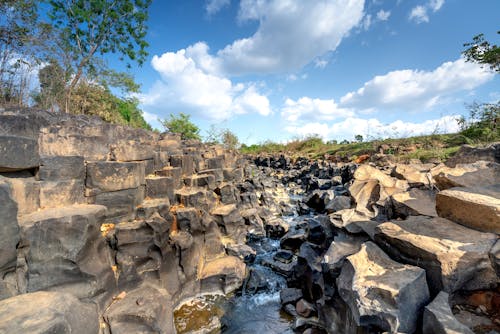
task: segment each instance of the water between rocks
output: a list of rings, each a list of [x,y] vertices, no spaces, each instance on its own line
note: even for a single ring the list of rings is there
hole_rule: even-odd
[[[249,274],[241,289],[232,296],[221,296],[207,295],[198,297],[183,305],[175,311],[174,316],[176,327],[178,334],[191,333],[199,334],[205,333],[244,334],[248,333],[285,334],[293,334],[293,318],[281,309],[280,296],[280,290],[287,287],[286,278],[263,264],[268,260],[272,260],[274,256],[280,249],[280,239],[262,238],[250,238],[247,244],[256,251],[255,260],[251,263],[247,263]],[[291,227],[308,216],[295,216],[293,217],[282,217]]]

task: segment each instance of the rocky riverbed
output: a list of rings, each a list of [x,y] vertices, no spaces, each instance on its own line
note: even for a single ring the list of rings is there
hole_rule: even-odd
[[[217,146],[207,146],[195,141],[182,141],[176,136],[111,125],[93,118],[24,110],[3,110],[0,115],[0,333],[243,333],[259,331],[269,333],[500,333],[500,157],[498,144],[479,150],[466,147],[446,164],[397,164],[383,156],[374,156],[361,165],[272,156],[245,157]]]

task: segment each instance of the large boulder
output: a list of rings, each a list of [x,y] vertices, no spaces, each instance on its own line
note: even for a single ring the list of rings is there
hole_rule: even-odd
[[[42,334],[70,334],[74,333],[89,334],[95,334],[99,333],[99,320],[96,305],[91,303],[84,303],[80,301],[73,295],[68,293],[40,291],[21,295],[0,301],[0,333],[19,333]]]
[[[430,334],[473,334],[472,330],[458,321],[453,314],[448,301],[449,295],[445,292],[441,291],[430,304],[425,307],[423,319],[423,333]]]
[[[20,239],[19,232],[19,227],[17,219],[17,203],[13,200],[9,184],[2,180],[0,180],[0,263],[0,275],[3,279],[0,282],[0,300],[12,296],[16,291],[16,285],[4,280],[8,276],[14,276],[16,267],[17,253],[17,245]]]
[[[147,285],[143,285],[131,291],[126,293],[124,297],[113,302],[104,315],[105,320],[109,327],[111,333],[116,334],[139,333],[148,333],[169,334],[174,332],[172,299],[166,290]]]
[[[430,171],[439,190],[443,190],[455,187],[483,187],[498,183],[500,172],[500,164],[493,162],[479,161],[469,164],[458,164],[453,169],[442,164],[437,166]]]
[[[389,216],[405,218],[411,215],[423,215],[436,217],[437,213],[435,207],[435,193],[431,190],[422,190],[418,188],[411,188],[410,191],[397,193],[391,196],[391,208],[392,212]]]
[[[473,229],[500,234],[500,183],[487,187],[462,188],[460,187],[452,188],[439,192],[436,197],[436,208],[438,215]]]
[[[423,307],[429,300],[429,293],[425,276],[425,270],[418,267],[401,264],[392,260],[373,242],[366,242],[357,253],[348,257],[337,280],[337,284],[340,296],[350,307],[358,326],[373,326],[381,331],[412,333],[417,330],[417,322]]]
[[[48,289],[56,291],[70,291],[80,298],[100,297],[113,292],[115,284],[115,280],[108,248],[100,231],[101,224],[106,210],[103,206],[91,205],[77,205],[64,207],[39,211],[22,217],[19,221],[21,228],[21,237],[20,246],[23,257],[26,262],[27,291],[31,292]]]
[[[428,285],[433,293],[441,291],[452,292],[462,289],[470,290],[494,287],[499,281],[489,257],[489,253],[498,236],[494,234],[479,232],[462,226],[442,218],[434,218],[422,216],[411,216],[407,220],[387,222],[376,226],[375,241],[396,260],[426,268]]]

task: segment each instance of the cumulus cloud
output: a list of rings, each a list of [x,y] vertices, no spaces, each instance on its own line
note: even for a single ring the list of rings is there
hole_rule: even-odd
[[[429,16],[428,11],[436,12],[441,9],[441,8],[444,4],[445,0],[429,0],[428,2],[423,5],[419,5],[414,7],[411,11],[409,17],[410,20],[415,22],[418,24],[426,22],[429,22]]]
[[[241,0],[238,17],[240,22],[252,20],[259,20],[259,25],[256,32],[250,37],[239,39],[217,52],[217,56],[221,61],[227,73],[233,74],[256,73],[278,73],[300,68],[329,51],[335,50],[343,38],[348,34],[351,29],[359,24],[363,17],[364,0],[310,1],[276,0]]]
[[[165,113],[183,111],[187,111],[200,117],[214,121],[225,120],[235,114],[256,113],[263,115],[271,114],[270,104],[268,98],[260,93],[254,83],[234,83],[220,73],[216,59],[208,55],[208,46],[204,43],[197,43],[191,47],[174,52],[167,52],[160,56],[154,56],[152,60],[152,66],[161,75],[161,80],[157,81],[149,92],[141,96],[141,103],[151,112],[161,112]]]
[[[437,119],[420,122],[409,122],[398,120],[388,124],[384,124],[375,118],[365,119],[354,117],[349,117],[339,122],[328,125],[327,123],[315,122],[307,123],[301,126],[288,126],[284,129],[289,133],[303,137],[311,135],[319,135],[325,140],[341,140],[345,139],[349,140],[353,140],[356,135],[362,135],[365,139],[378,138],[393,138],[413,136],[434,133],[453,133],[459,131],[457,120],[458,115],[451,115],[442,117]]]
[[[379,109],[414,110],[429,108],[438,103],[441,99],[454,93],[473,89],[495,77],[493,72],[483,69],[476,64],[467,62],[461,58],[452,62],[445,62],[433,71],[405,70],[392,71],[384,75],[377,76],[367,82],[356,91],[350,92],[343,96],[340,101],[340,106],[354,108],[358,110],[368,109],[381,110]]]
[[[230,0],[209,0],[206,2],[205,9],[206,11],[209,16],[213,15],[220,11],[223,7],[227,6],[230,4]]]
[[[333,99],[324,100],[320,99],[313,99],[309,97],[302,97],[297,100],[287,99],[284,104],[281,110],[281,115],[285,120],[289,122],[308,121],[315,120],[319,121],[324,120],[331,120],[348,117],[353,115],[351,110],[340,108]]]

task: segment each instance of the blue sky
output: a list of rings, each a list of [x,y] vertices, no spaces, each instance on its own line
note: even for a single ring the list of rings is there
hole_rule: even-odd
[[[498,45],[500,0],[469,1],[465,0],[252,0],[163,1],[155,0],[150,9],[149,31],[148,35],[150,58],[141,68],[133,68],[133,74],[142,86],[141,105],[147,119],[154,127],[161,128],[156,119],[181,112],[188,113],[205,135],[211,124],[234,131],[243,143],[252,144],[267,140],[284,141],[313,134],[321,135],[324,139],[352,140],[357,133],[367,138],[417,135],[423,133],[457,131],[455,116],[468,113],[464,104],[475,101],[490,102],[500,100],[500,79],[491,72],[475,64],[467,63],[460,56],[464,43],[470,41],[475,34],[484,33],[487,39]]]

